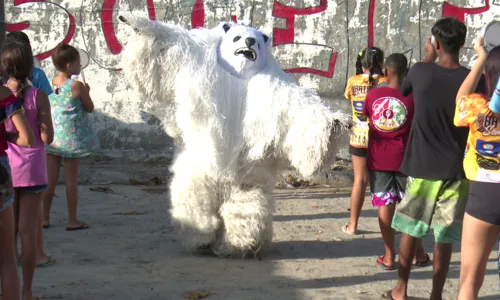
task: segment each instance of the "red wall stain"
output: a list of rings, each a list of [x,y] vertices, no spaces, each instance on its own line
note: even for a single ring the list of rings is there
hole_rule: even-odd
[[[65,11],[69,18],[69,26],[68,31],[65,36],[62,42],[69,43],[72,39],[74,35],[76,27],[75,22],[74,16],[64,8],[58,4],[53,3],[45,0],[14,0],[14,7],[26,3],[35,3],[39,2],[48,3],[55,5]],[[5,30],[9,32],[21,31],[29,27],[30,25],[29,21],[26,21],[15,24],[5,24]],[[38,60],[43,60],[51,56],[55,49],[50,50],[39,54],[37,57]]]

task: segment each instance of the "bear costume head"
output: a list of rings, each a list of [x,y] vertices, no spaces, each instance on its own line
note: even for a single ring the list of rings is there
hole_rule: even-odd
[[[270,37],[253,28],[241,25],[231,22],[222,22],[216,27],[212,29],[221,35],[221,40],[218,49],[219,63],[223,68],[234,76],[244,79],[248,79],[260,72],[266,67],[269,51]]]

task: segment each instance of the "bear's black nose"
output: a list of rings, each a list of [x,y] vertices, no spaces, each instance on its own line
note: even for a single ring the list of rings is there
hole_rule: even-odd
[[[250,48],[251,46],[255,44],[256,41],[255,38],[251,37],[247,37],[245,40],[245,42],[246,46]]]

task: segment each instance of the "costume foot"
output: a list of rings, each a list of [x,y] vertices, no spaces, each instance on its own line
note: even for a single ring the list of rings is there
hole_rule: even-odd
[[[345,234],[350,235],[357,235],[357,231],[351,232],[350,230],[349,232],[348,226],[349,228],[349,224],[345,224],[347,225],[342,226],[342,230]]]
[[[394,270],[394,263],[391,265],[389,265],[384,263],[384,256],[381,256],[377,259],[376,263],[378,267],[385,271],[390,271]]]
[[[424,267],[428,266],[430,262],[430,258],[429,254],[425,253],[425,260],[421,261],[416,261],[412,264],[415,266],[420,267]]]
[[[66,229],[67,231],[71,231],[80,230],[88,229],[90,227],[84,222],[80,222],[82,223],[78,226],[72,227],[74,226],[67,226]]]

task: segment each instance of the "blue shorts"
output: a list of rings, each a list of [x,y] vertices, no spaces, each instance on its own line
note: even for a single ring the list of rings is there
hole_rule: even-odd
[[[14,193],[12,185],[11,178],[10,178],[9,183],[5,186],[1,186],[0,184],[0,197],[4,197],[3,205],[0,210],[1,211],[2,211],[14,203]],[[10,166],[8,162],[7,155],[3,154],[5,155],[0,155],[0,162],[5,169],[6,169],[10,176],[11,174]]]
[[[34,193],[38,193],[43,191],[47,189],[48,187],[48,185],[46,184],[42,185],[33,186],[21,187],[17,187],[15,188],[21,190]]]

